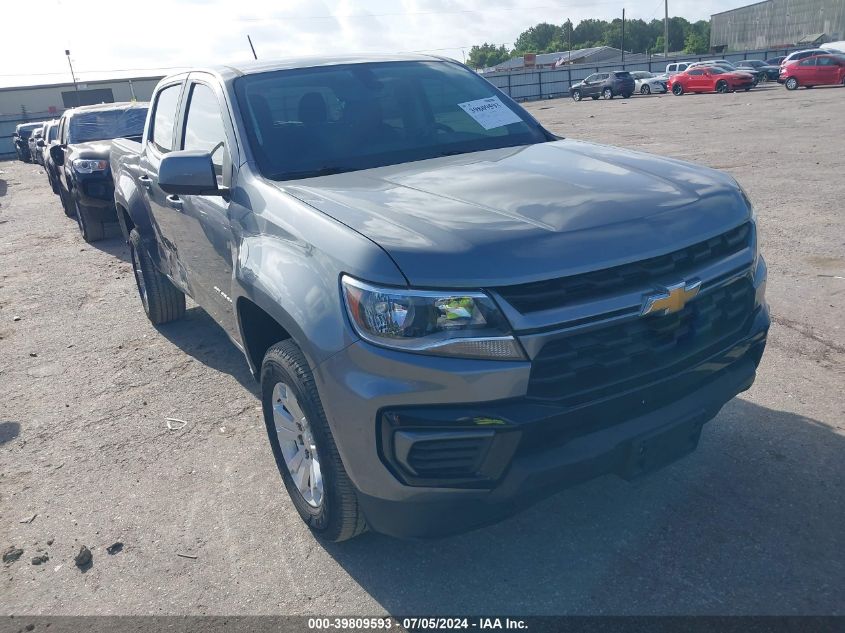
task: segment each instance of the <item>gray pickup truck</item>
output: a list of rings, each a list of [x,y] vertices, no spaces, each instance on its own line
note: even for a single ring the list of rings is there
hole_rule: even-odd
[[[116,140],[110,156],[119,219],[129,244],[139,293],[149,320],[158,325],[183,316],[187,294],[223,327],[259,381],[269,441],[291,501],[310,528],[325,540],[345,540],[367,529],[407,537],[446,535],[495,521],[568,485],[610,472],[631,479],[665,465],[696,448],[702,427],[732,397],[751,386],[765,346],[770,316],[764,299],[766,266],[758,251],[755,214],[744,191],[724,173],[680,161],[553,136],[517,104],[469,69],[451,60],[420,56],[311,59],[196,70],[164,78],[155,89],[142,141]]]

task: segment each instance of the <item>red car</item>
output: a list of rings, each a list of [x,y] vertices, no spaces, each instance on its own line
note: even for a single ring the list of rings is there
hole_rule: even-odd
[[[781,68],[779,80],[790,90],[794,90],[801,86],[810,87],[818,85],[828,85],[845,84],[845,55],[823,54],[805,58],[794,64]]]
[[[725,93],[742,89],[748,91],[753,85],[753,76],[744,72],[731,72],[718,67],[698,66],[670,77],[668,86],[672,93],[679,96],[687,92],[699,93],[704,92],[716,92]]]

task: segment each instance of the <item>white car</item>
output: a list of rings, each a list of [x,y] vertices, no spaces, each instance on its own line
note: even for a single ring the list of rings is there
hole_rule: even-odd
[[[635,81],[635,90],[641,94],[646,95],[653,93],[663,93],[667,92],[667,80],[661,78],[648,71],[634,71],[630,73]]]

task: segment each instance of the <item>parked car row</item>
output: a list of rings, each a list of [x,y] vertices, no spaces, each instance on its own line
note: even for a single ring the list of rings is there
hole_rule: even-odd
[[[75,218],[84,239],[90,243],[105,237],[111,224],[117,230],[118,222],[114,202],[114,189],[109,160],[113,138],[140,138],[143,133],[148,104],[144,103],[128,102],[85,106],[66,110],[59,119],[16,126],[15,147],[20,160],[43,165],[52,191],[59,196],[64,213],[69,217]]]
[[[626,99],[636,93],[646,95],[671,91],[676,97],[688,93],[747,91],[761,83],[776,81],[786,85],[787,89],[794,90],[801,86],[810,88],[819,85],[845,84],[845,53],[832,47],[794,51],[790,55],[763,60],[742,60],[735,64],[723,59],[704,60],[695,62],[676,62],[667,64],[665,73],[660,76],[646,71],[614,71],[593,73],[585,79],[571,86],[570,95],[574,101],[580,101],[586,97],[609,99],[620,96]]]

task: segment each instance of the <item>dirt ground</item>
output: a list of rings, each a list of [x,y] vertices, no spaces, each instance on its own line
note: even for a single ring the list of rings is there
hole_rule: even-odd
[[[257,392],[242,356],[200,308],[190,307],[185,321],[155,330],[142,315],[124,245],[116,238],[91,247],[83,242],[74,222],[64,217],[40,167],[16,162],[0,162],[0,546],[25,550],[17,561],[0,564],[0,611],[4,614],[416,614],[843,614],[845,495],[845,237],[843,159],[845,152],[845,88],[788,91],[774,86],[742,94],[637,97],[606,102],[554,100],[526,106],[555,133],[691,160],[730,172],[744,185],[756,207],[769,274],[768,292],[774,323],[756,385],[730,403],[705,429],[698,452],[634,484],[608,476],[566,491],[499,525],[438,542],[407,542],[370,534],[341,545],[323,545],[310,536],[284,493],[263,429]],[[93,565],[83,574],[72,561],[83,544],[93,551]],[[165,417],[185,419],[184,429],[168,430]],[[121,552],[109,555],[105,548],[120,541]],[[43,553],[50,559],[36,566],[30,560]]]

